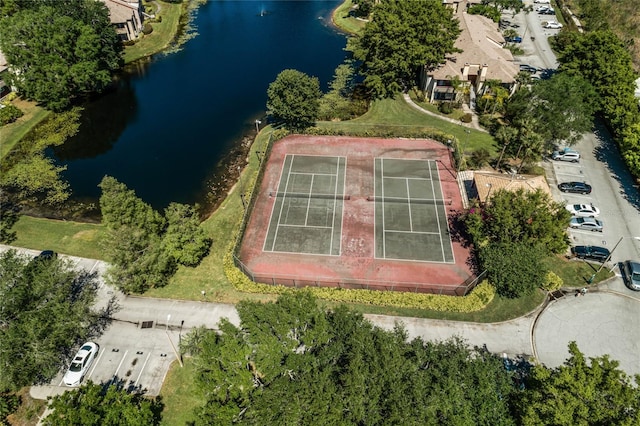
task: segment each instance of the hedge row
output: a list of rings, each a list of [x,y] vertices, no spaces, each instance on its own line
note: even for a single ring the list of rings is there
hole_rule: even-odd
[[[427,129],[423,130],[409,129],[402,127],[390,125],[388,126],[380,125],[375,127],[369,127],[365,130],[360,131],[352,129],[336,129],[313,127],[306,129],[304,134],[313,135],[341,136],[360,137],[399,138],[432,139],[440,142],[446,144],[456,139],[454,135],[435,129]]]
[[[382,306],[425,309],[450,312],[474,312],[484,309],[493,299],[495,295],[495,288],[485,281],[474,288],[468,296],[453,296],[389,291],[359,290],[319,287],[305,287],[318,298],[326,300]],[[224,271],[227,278],[237,290],[248,293],[280,294],[297,290],[295,288],[278,285],[271,285],[254,282],[241,271],[234,263],[233,254],[235,242],[229,245],[223,261]]]

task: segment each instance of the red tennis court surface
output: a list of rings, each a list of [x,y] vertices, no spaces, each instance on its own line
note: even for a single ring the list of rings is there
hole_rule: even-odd
[[[368,138],[292,135],[274,143],[257,197],[247,225],[239,253],[240,267],[256,282],[294,286],[318,286],[383,290],[412,291],[462,295],[473,277],[469,250],[458,241],[451,241],[454,262],[432,262],[375,258],[375,212],[374,163],[376,158],[432,160],[437,166],[443,198],[447,200],[444,209],[451,225],[451,215],[462,210],[461,196],[449,149],[441,143],[429,140],[374,139]],[[342,207],[342,220],[339,252],[335,255],[300,253],[293,251],[263,251],[276,201],[286,155],[345,157],[346,163],[343,193],[346,197]]]

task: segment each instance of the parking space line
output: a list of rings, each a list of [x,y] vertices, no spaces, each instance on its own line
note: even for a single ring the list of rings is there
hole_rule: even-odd
[[[151,352],[149,352],[147,357],[144,363],[141,368],[140,372],[134,384],[134,388],[138,386],[138,383],[147,364],[151,355]]]
[[[100,360],[104,354],[105,351],[104,350],[100,350],[100,352],[98,358],[94,361],[92,366],[91,371],[91,372],[86,376],[90,378],[95,370]]]
[[[595,235],[602,235],[602,233],[600,232],[595,231],[583,230],[570,228],[568,229],[572,232],[576,232],[580,234]]]
[[[118,372],[120,369],[129,351],[128,349],[124,354],[118,367],[112,377],[109,383],[109,385],[113,384],[114,378],[115,380],[118,376]]]

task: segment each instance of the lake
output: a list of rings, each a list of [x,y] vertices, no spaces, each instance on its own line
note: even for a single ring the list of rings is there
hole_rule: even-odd
[[[74,200],[95,201],[100,194],[98,184],[104,175],[110,175],[124,183],[146,202],[161,210],[172,201],[209,206],[215,201],[210,188],[222,185],[228,177],[234,154],[242,143],[254,139],[256,119],[264,120],[268,86],[282,70],[291,68],[319,78],[323,92],[333,77],[334,70],[345,58],[346,36],[331,26],[330,13],[341,1],[211,1],[199,8],[193,23],[199,33],[176,53],[156,55],[150,62],[134,64],[117,81],[114,90],[85,105],[79,134],[53,152],[58,164],[68,166],[63,176],[70,182]]]

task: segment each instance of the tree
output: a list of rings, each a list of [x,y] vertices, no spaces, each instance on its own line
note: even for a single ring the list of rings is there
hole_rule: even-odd
[[[109,312],[115,308],[112,302],[100,312],[92,309],[98,286],[95,274],[75,271],[71,262],[59,259],[37,260],[19,254],[13,249],[0,254],[0,367],[2,371],[0,378],[0,392],[7,390],[16,390],[24,386],[46,382],[53,378],[66,363],[76,345],[99,333]]]
[[[453,11],[437,0],[411,1],[390,0],[377,3],[374,8],[372,21],[367,24],[361,37],[351,39],[348,48],[353,51],[354,57],[361,62],[360,71],[365,78],[364,83],[373,98],[393,97],[397,93],[407,89],[415,83],[421,69],[433,70],[445,61],[445,55],[460,51],[453,46],[460,33],[458,21],[453,18]]]
[[[316,77],[311,77],[299,71],[291,69],[287,69],[278,74],[276,80],[269,85],[267,92],[268,97],[267,104],[268,113],[274,121],[283,124],[286,129],[293,131],[301,131],[313,125],[319,116],[319,100],[322,94],[320,90],[319,82]]]
[[[10,64],[8,80],[24,97],[43,103],[47,108],[57,111],[66,109],[74,98],[88,93],[102,91],[111,81],[111,73],[121,66],[121,44],[109,18],[109,11],[103,3],[90,0],[74,1],[67,0],[55,2],[34,3],[3,19],[0,28],[0,47]]]
[[[488,272],[488,278],[500,296],[511,298],[517,298],[531,293],[538,288],[544,285],[547,272],[541,261],[547,254],[543,248],[539,246],[526,244],[522,242],[513,243],[509,242],[502,242],[485,245],[479,249],[479,257],[482,268]]]
[[[45,426],[119,426],[159,425],[161,418],[160,413],[162,409],[162,405],[159,401],[147,398],[138,393],[130,393],[113,385],[106,386],[89,382],[75,390],[62,393],[53,397],[48,406],[53,411],[42,421]]]
[[[141,293],[152,287],[161,287],[166,285],[177,269],[178,265],[196,266],[208,252],[211,242],[199,225],[198,215],[194,207],[173,203],[165,210],[166,217],[162,216],[124,185],[112,177],[105,176],[99,185],[102,190],[100,201],[103,223],[108,231],[102,246],[112,262],[104,279],[126,292]]]
[[[528,192],[521,189],[516,191],[498,190],[492,193],[490,201],[481,208],[477,207],[471,208],[464,218],[465,227],[477,248],[490,244],[522,243],[531,246],[541,246],[548,253],[560,253],[567,249],[568,245],[566,230],[570,215],[562,203],[553,202],[547,194],[541,191]]]
[[[189,345],[195,348],[196,377],[206,402],[200,410],[196,424],[371,424],[405,424],[409,425],[442,424],[513,425],[508,408],[514,390],[510,376],[499,358],[483,351],[469,349],[458,339],[441,342],[425,342],[419,339],[408,342],[405,330],[398,326],[392,331],[385,331],[374,326],[359,313],[342,306],[328,312],[317,305],[314,297],[303,291],[283,295],[274,303],[241,302],[238,308],[241,325],[237,327],[226,321],[221,322],[219,332],[199,330]]]
[[[546,141],[554,143],[562,141],[569,145],[576,143],[582,135],[593,127],[594,115],[597,109],[598,100],[595,92],[590,83],[578,75],[571,76],[562,72],[556,74],[547,80],[543,80],[533,86],[532,91],[534,113],[538,122],[545,124],[541,129]]]
[[[592,358],[587,362],[586,357],[579,350],[575,342],[570,342],[569,347],[570,358],[561,366],[550,370],[540,365],[535,366],[531,376],[526,382],[527,391],[522,394],[516,406],[520,424],[527,426],[544,424],[563,425],[635,425],[640,423],[640,393],[637,376],[635,386],[627,375],[618,368],[619,362],[609,359],[608,355]]]

